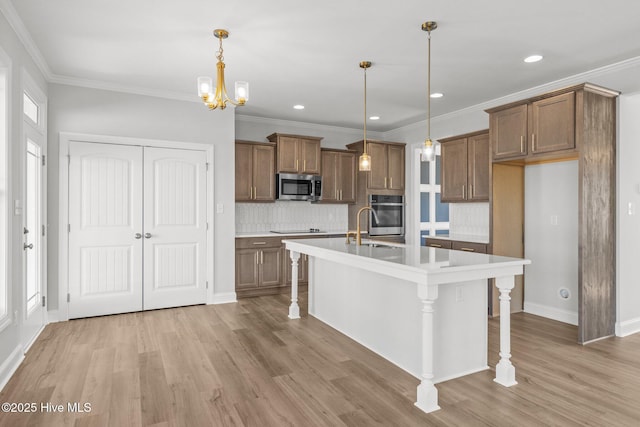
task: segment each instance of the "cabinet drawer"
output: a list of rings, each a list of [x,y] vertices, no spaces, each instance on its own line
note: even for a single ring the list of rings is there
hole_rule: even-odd
[[[282,238],[278,237],[266,237],[262,238],[236,238],[235,245],[236,249],[258,249],[268,247],[280,247],[281,245]]]
[[[487,244],[469,242],[453,241],[451,249],[458,250],[466,251],[470,252],[487,253]]]
[[[429,238],[425,239],[425,246],[438,248],[451,249],[452,247],[452,243],[450,240],[436,239],[432,239]]]

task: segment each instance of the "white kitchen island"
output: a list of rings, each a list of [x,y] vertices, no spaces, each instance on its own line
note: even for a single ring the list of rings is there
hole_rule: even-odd
[[[299,319],[298,292],[298,261],[301,253],[309,256],[309,279],[308,310],[309,314],[330,325],[420,379],[415,405],[427,413],[439,409],[436,383],[487,369],[487,279],[494,278],[500,294],[500,357],[494,381],[508,387],[516,384],[514,367],[510,361],[510,292],[514,285],[514,277],[523,273],[524,266],[529,260],[443,249],[389,244],[381,242],[379,246],[346,244],[344,238],[284,240],[292,260],[292,300],[289,310],[289,319]]]

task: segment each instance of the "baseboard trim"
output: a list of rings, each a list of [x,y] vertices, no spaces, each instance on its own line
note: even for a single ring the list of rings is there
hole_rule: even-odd
[[[623,337],[634,334],[640,332],[640,317],[620,322],[616,322],[615,327],[615,335],[619,337]]]
[[[525,300],[524,305],[524,312],[536,315],[569,324],[578,326],[578,313],[544,305],[527,302]]]
[[[233,303],[237,302],[236,292],[228,292],[230,293],[226,293],[214,294],[208,303],[209,304],[220,304]]]
[[[24,358],[24,354],[20,345],[15,347],[15,348],[6,360],[0,366],[0,391],[2,391],[4,387],[9,381],[12,376],[16,371],[22,362]]]
[[[57,310],[49,310],[47,313],[47,323],[55,323],[60,321],[59,315],[59,311]]]

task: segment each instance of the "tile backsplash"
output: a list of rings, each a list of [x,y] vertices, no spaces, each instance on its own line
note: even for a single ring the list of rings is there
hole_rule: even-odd
[[[274,203],[236,203],[236,233],[254,232],[300,230],[315,228],[325,231],[331,231],[348,230],[348,205],[332,205],[313,204],[309,202],[289,201],[278,201]]]
[[[489,224],[490,220],[489,211],[489,203],[451,203],[449,206],[449,218],[450,232],[453,234],[458,234],[485,237],[489,237]]]

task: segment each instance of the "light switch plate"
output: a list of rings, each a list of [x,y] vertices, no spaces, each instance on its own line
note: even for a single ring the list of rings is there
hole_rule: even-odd
[[[216,206],[216,213],[218,214],[222,214],[224,211],[224,205],[222,203],[218,203]]]

